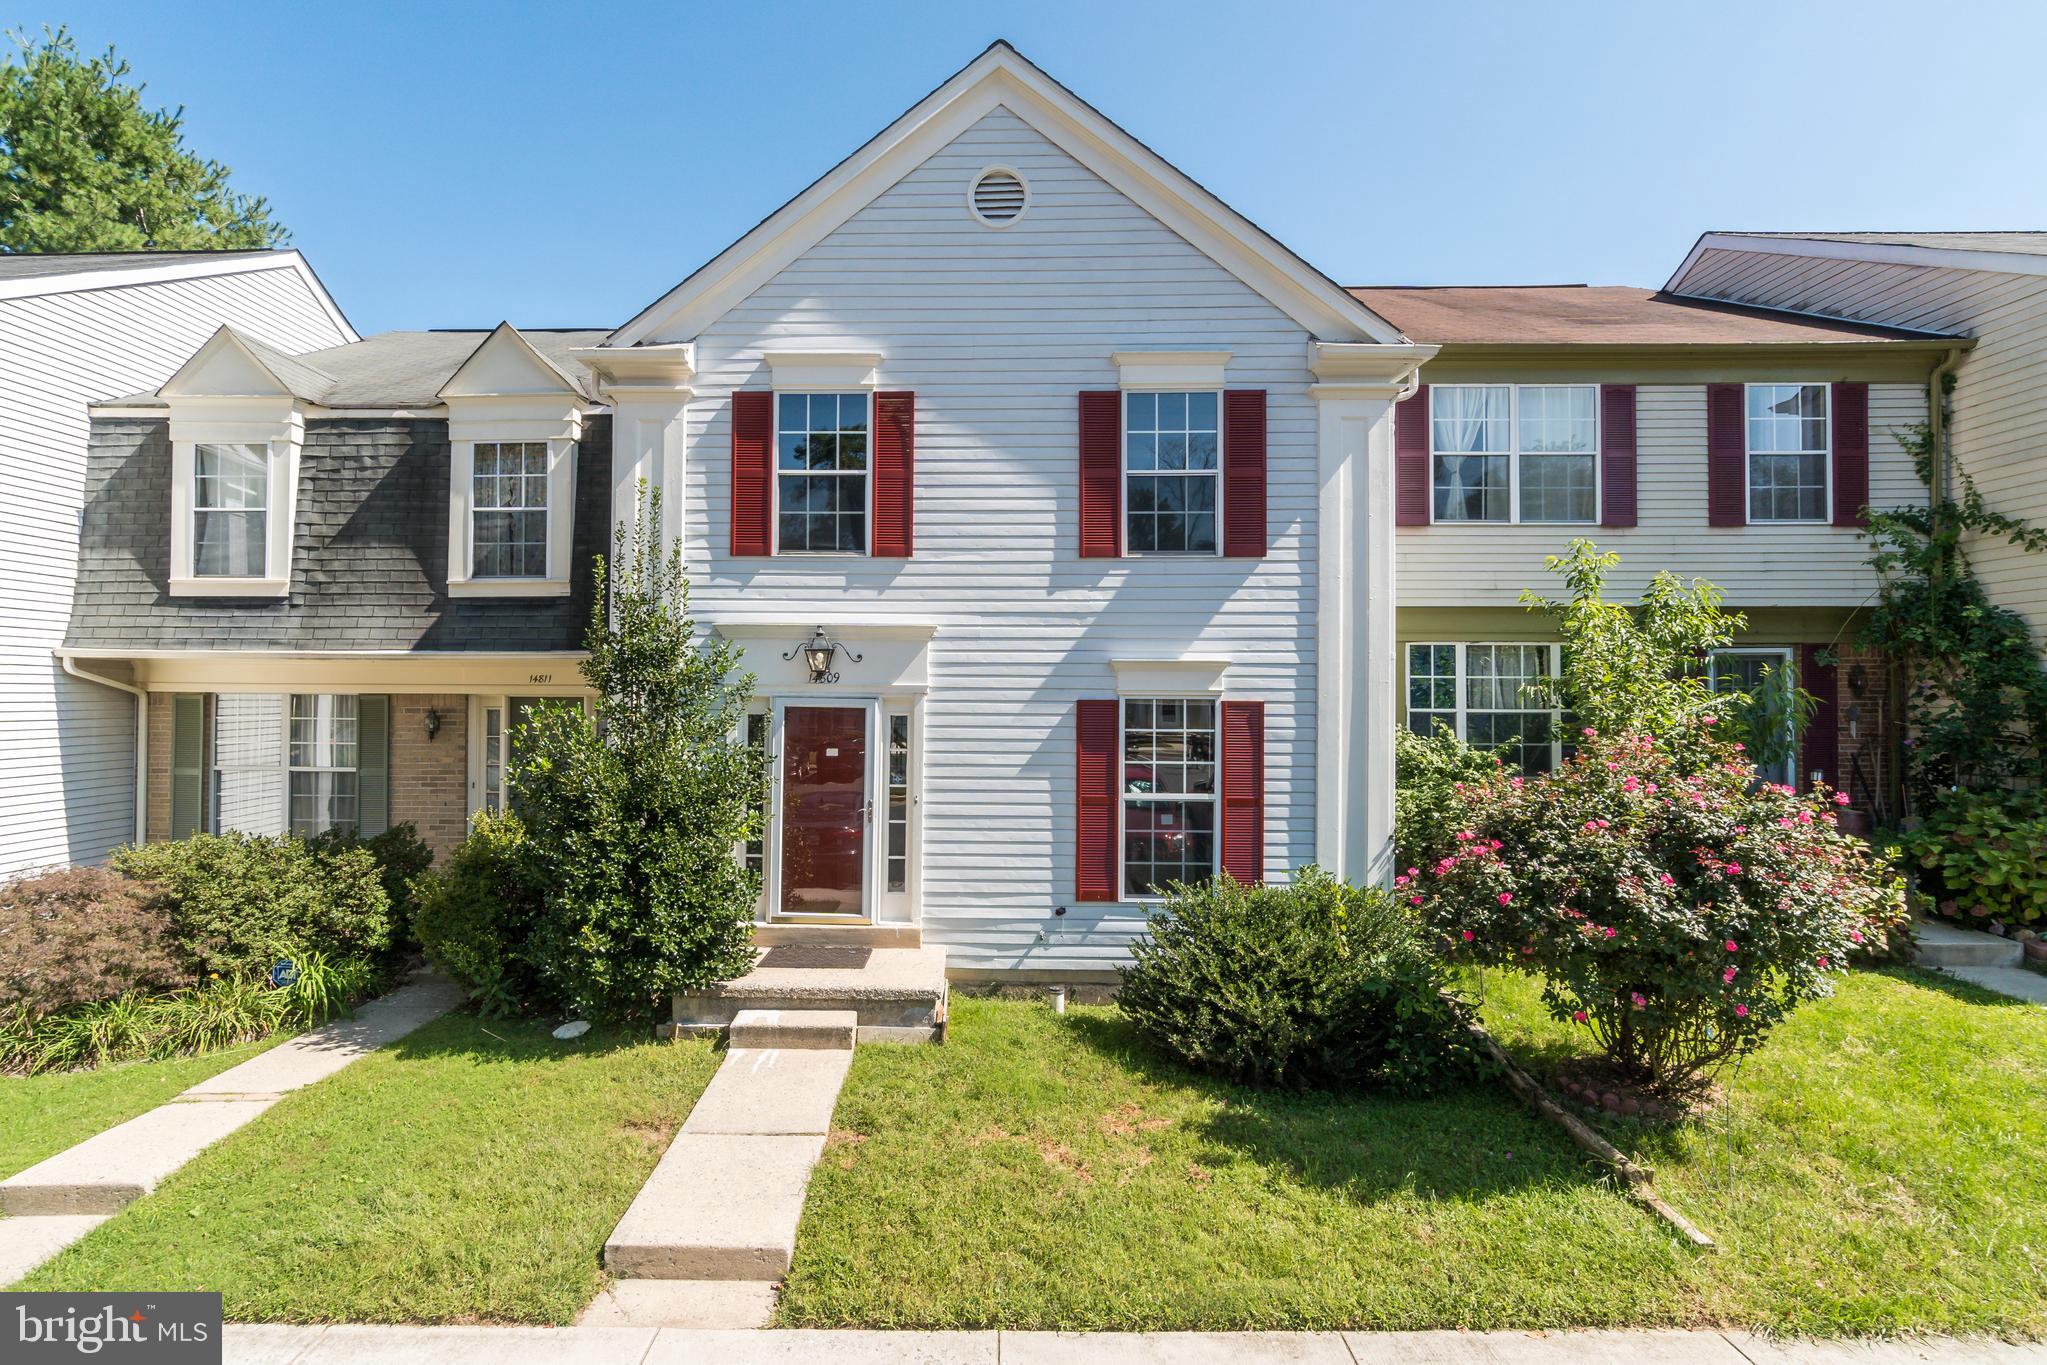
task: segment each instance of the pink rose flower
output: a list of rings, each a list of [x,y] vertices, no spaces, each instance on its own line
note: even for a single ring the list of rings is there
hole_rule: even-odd
[[[1578,1023],[1583,1024],[1587,1022],[1587,1014],[1583,1009],[1572,1012],[1572,1018]]]
[[[1420,895],[1414,895],[1410,897],[1410,905],[1420,906],[1423,902],[1423,897]]]
[[[1617,936],[1617,930],[1611,927],[1606,927],[1603,931],[1603,936],[1609,940]]]
[[[1403,887],[1409,884],[1410,878],[1405,875],[1398,875],[1394,880],[1395,887]]]
[[[1675,883],[1675,877],[1667,872],[1659,873],[1659,879],[1662,884],[1666,886],[1673,886]]]
[[[1641,1009],[1645,1007],[1646,1003],[1646,999],[1640,992],[1633,992],[1631,995],[1634,1008]]]
[[[1836,792],[1834,798],[1835,804],[1842,806],[1847,806],[1850,802],[1850,797],[1844,792]]]
[[[1738,968],[1731,965],[1724,970],[1722,975],[1723,983],[1731,983],[1735,978],[1738,972]]]
[[[1862,933],[1858,930],[1851,930],[1850,935],[1851,941],[1858,944],[1864,941]]]
[[[1467,943],[1475,941],[1475,935],[1473,931],[1468,929],[1461,931],[1461,938]]]
[[[1744,1004],[1735,1004],[1734,1011],[1737,1017],[1746,1018],[1749,1012],[1748,1007]]]
[[[1736,941],[1730,939],[1725,942],[1724,946],[1726,951],[1731,953],[1740,951]]]
[[[1830,968],[1830,962],[1829,957],[1825,955],[1821,955],[1818,959],[1818,964],[1821,969],[1825,970]]]
[[[1513,897],[1511,893],[1503,892],[1497,896],[1498,905],[1505,906],[1512,904]]]

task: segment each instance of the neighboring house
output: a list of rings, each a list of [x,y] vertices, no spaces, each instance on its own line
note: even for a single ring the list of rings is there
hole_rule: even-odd
[[[1749,622],[1738,648],[1713,659],[1713,673],[1745,687],[1794,682],[1821,700],[1805,733],[1794,741],[1789,726],[1759,766],[1778,781],[1828,780],[1866,811],[1885,803],[1888,684],[1882,660],[1854,646],[1855,616],[1876,587],[1859,527],[1865,505],[1901,505],[1925,499],[1896,431],[1925,419],[1929,377],[1955,347],[1950,337],[1690,300],[1638,288],[1568,287],[1364,288],[1352,292],[1414,339],[1441,347],[1396,417],[1399,626],[1407,723],[1419,730],[1441,722],[1474,743],[1506,743],[1527,770],[1550,768],[1568,749],[1561,716],[1531,707],[1516,680],[1556,669],[1559,657],[1545,620],[1518,604],[1523,589],[1568,596],[1542,561],[1579,535],[1623,556],[1611,591],[1632,600],[1657,570],[1712,580]]]
[[[93,861],[138,836],[136,698],[117,689],[66,675],[51,651],[62,642],[71,607],[84,488],[89,403],[163,382],[215,328],[229,322],[282,349],[301,350],[355,340],[355,334],[299,254],[292,251],[0,255],[0,446],[10,474],[9,494],[0,510],[0,578],[8,596],[0,624],[0,756],[6,771],[0,790],[0,879],[39,867]]]
[[[473,813],[511,798],[509,735],[529,698],[581,695],[577,647],[591,607],[590,561],[645,482],[663,492],[664,531],[682,541],[699,626],[742,643],[759,684],[746,735],[774,755],[773,820],[745,856],[764,872],[763,920],[880,924],[946,947],[956,975],[1105,973],[1121,961],[1163,883],[1215,873],[1276,880],[1313,861],[1354,882],[1391,875],[1391,736],[1409,699],[1538,768],[1562,751],[1557,719],[1528,711],[1508,681],[1555,661],[1515,594],[1547,584],[1540,558],[1582,531],[1628,554],[1622,591],[1661,566],[1718,577],[1755,617],[1750,652],[1715,664],[1746,679],[1771,666],[1831,690],[1820,654],[1873,586],[1852,521],[1863,489],[1911,495],[1888,423],[1910,420],[1944,346],[1921,335],[1608,290],[1344,290],[999,43],[669,293],[609,332],[397,333],[295,354],[223,328],[160,388],[96,408],[79,596],[64,654],[78,665],[126,670],[151,694],[148,830],[375,828],[409,819],[445,851]],[[1874,744],[1857,673],[1820,732]],[[1839,743],[1787,760],[1784,776],[1836,775]]]
[[[1949,432],[1953,465],[1970,475],[1991,509],[2047,526],[2047,232],[1820,233],[1712,233],[1704,234],[1668,284],[1672,292],[1956,335],[1974,343],[1956,355]],[[2025,614],[2038,638],[2047,638],[2047,561],[2003,543],[1978,541],[1968,549],[1992,599]]]

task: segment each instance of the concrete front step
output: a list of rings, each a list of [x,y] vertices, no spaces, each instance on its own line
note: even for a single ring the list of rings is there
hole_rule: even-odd
[[[943,1035],[947,1007],[946,956],[943,947],[875,948],[860,968],[756,968],[741,978],[707,990],[678,994],[673,1001],[673,1022],[663,1033],[687,1035],[724,1032],[741,1012],[758,1010],[811,1010],[852,1011],[857,1017],[858,1041],[939,1041]]]
[[[789,1268],[809,1175],[827,1139],[821,1134],[787,1136],[685,1132],[679,1133],[609,1238],[604,1255],[605,1268],[615,1277],[670,1280],[772,1281],[781,1279]]]
[[[275,1100],[222,1100],[208,1103],[167,1104],[129,1120],[50,1157],[0,1182],[0,1211],[10,1218],[52,1215],[111,1215],[153,1190],[160,1181],[216,1141],[246,1124],[273,1104]]]
[[[1922,921],[1914,925],[1915,963],[1929,967],[2019,967],[2023,960],[2023,946],[2016,941],[1943,923]]]
[[[922,946],[920,926],[905,924],[779,922],[756,926],[753,940],[762,947],[793,945],[840,946],[857,946],[911,949]]]
[[[1942,968],[1946,974],[2008,997],[2047,1006],[2047,976],[2023,967],[2003,966],[1980,967],[1972,966]]]
[[[765,1049],[853,1049],[859,1014],[851,1010],[745,1010],[735,1015],[728,1028],[727,1041],[730,1048]]]

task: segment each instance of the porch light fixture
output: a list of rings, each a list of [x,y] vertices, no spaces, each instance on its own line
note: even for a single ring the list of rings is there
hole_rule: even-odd
[[[831,638],[820,624],[815,629],[811,638],[782,656],[784,660],[794,660],[799,653],[803,656],[809,675],[809,681],[814,684],[838,683],[840,675],[833,667],[835,654],[842,652],[853,662],[861,662],[864,657]]]
[[[437,709],[430,707],[425,710],[423,721],[423,728],[427,741],[431,743],[441,727],[441,718]]]

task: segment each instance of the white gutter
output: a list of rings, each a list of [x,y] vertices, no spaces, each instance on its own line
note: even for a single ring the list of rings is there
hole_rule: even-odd
[[[68,652],[56,650],[55,654],[67,675],[86,681],[110,687],[132,695],[136,700],[136,749],[134,762],[135,782],[132,842],[139,844],[146,841],[147,825],[148,694],[143,688],[80,669]]]

